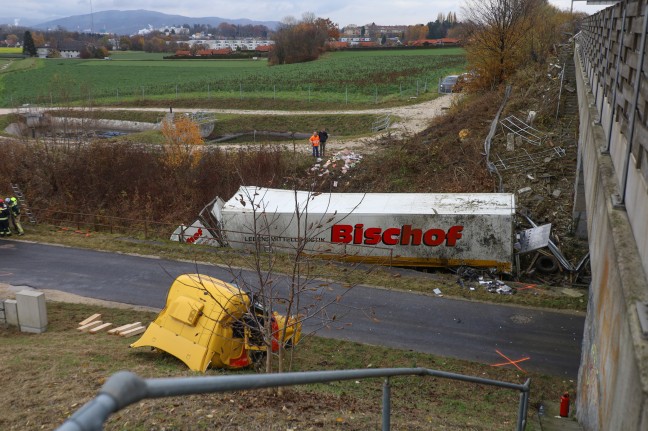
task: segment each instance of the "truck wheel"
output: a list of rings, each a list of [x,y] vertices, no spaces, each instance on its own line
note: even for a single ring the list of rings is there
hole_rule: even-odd
[[[554,257],[546,256],[543,255],[538,258],[535,265],[537,270],[542,273],[546,274],[550,274],[555,273],[558,269],[558,263]]]

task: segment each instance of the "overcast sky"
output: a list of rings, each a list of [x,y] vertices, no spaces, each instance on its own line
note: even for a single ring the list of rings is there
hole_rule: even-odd
[[[232,1],[194,0],[48,0],[23,0],[19,1],[3,0],[0,9],[0,17],[9,18],[23,18],[39,23],[70,16],[88,14],[92,11],[142,9],[192,17],[217,17],[229,19],[246,18],[263,21],[281,21],[285,16],[301,17],[304,12],[313,12],[316,16],[329,18],[341,27],[350,24],[362,25],[373,22],[383,25],[409,25],[434,21],[439,13],[446,15],[450,12],[454,12],[460,17],[463,0],[291,0],[276,0],[272,1],[254,0]],[[603,8],[602,6],[587,6],[585,1],[574,1],[574,9],[588,13],[593,13]],[[561,9],[569,9],[572,4],[571,0],[548,0]]]

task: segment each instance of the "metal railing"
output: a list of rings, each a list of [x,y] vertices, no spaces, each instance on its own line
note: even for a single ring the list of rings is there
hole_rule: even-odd
[[[372,126],[371,128],[372,132],[376,132],[387,129],[390,126],[391,122],[391,114],[386,114],[373,121]]]
[[[374,369],[323,371],[202,377],[144,379],[131,372],[125,371],[119,372],[110,377],[103,386],[96,397],[77,410],[57,431],[89,431],[102,430],[104,424],[111,414],[144,399],[186,395],[229,392],[234,391],[310,384],[349,380],[376,378],[385,378],[382,397],[382,431],[390,431],[391,405],[391,389],[389,378],[399,376],[439,377],[515,390],[519,392],[518,414],[515,431],[523,431],[526,425],[530,390],[530,378],[523,385],[422,368],[383,368]]]

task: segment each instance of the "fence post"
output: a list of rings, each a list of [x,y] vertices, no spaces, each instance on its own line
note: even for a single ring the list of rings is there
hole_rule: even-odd
[[[516,427],[516,431],[523,431],[526,427],[526,419],[528,408],[528,402],[530,383],[530,379],[528,378],[523,385],[526,390],[521,391],[519,395],[518,416]]]
[[[388,376],[384,382],[383,386],[382,409],[382,431],[390,431],[390,417],[391,413],[390,396],[391,395],[390,390],[390,384]]]
[[[348,104],[348,86],[345,86],[345,104]]]
[[[146,218],[144,221],[144,228],[145,240],[149,239],[148,238],[148,222]]]
[[[109,217],[110,223],[109,228],[110,226],[110,233],[113,234],[113,217],[111,217],[113,216]]]
[[[240,84],[239,86],[240,88],[239,87],[240,95],[240,100],[242,100],[242,82],[238,83]]]

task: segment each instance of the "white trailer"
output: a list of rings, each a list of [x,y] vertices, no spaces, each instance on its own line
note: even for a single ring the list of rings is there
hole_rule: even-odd
[[[515,195],[506,193],[483,194],[475,193],[319,193],[244,186],[240,188],[232,198],[225,202],[218,198],[201,213],[200,223],[209,226],[210,237],[206,243],[213,243],[216,237],[220,244],[235,248],[293,252],[297,250],[323,258],[414,267],[446,267],[467,266],[495,268],[502,272],[511,273],[514,251],[514,237]],[[191,242],[202,243],[195,233],[189,237]],[[172,239],[179,239],[180,230],[176,230]]]

